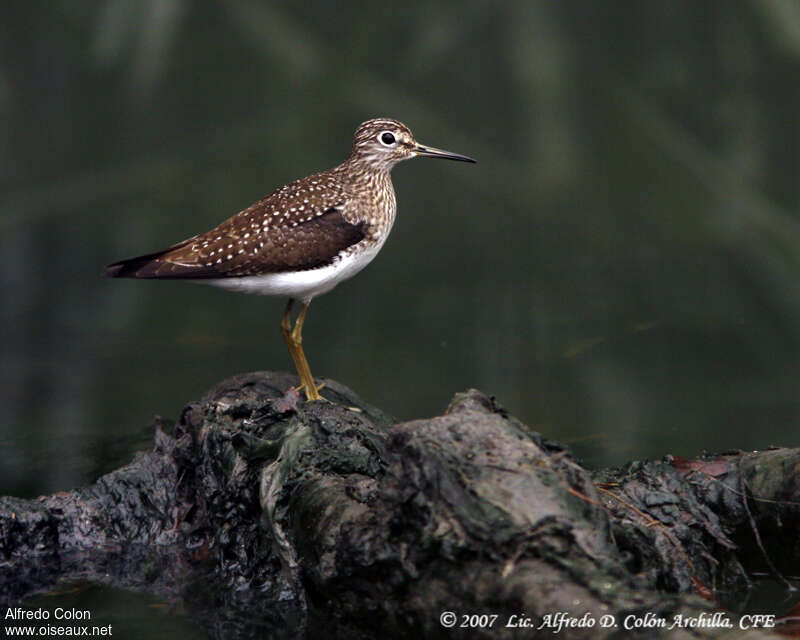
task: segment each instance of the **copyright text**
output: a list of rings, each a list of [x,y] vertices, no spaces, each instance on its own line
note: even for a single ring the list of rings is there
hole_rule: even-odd
[[[595,615],[590,612],[578,615],[563,611],[550,613],[543,616],[530,616],[523,613],[507,615],[488,613],[462,613],[450,611],[445,611],[440,614],[439,621],[443,628],[493,628],[497,627],[518,628],[527,628],[539,631],[544,630],[556,634],[569,629],[611,628],[627,630],[660,629],[730,629],[773,628],[775,624],[775,615],[744,615],[737,619],[724,612],[704,613],[693,615],[679,614],[664,616],[650,612],[629,614],[617,616],[611,614]]]

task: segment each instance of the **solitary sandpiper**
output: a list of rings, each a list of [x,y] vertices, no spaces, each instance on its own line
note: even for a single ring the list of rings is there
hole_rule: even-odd
[[[420,156],[475,163],[473,158],[418,144],[407,126],[393,119],[381,118],[365,121],[356,130],[350,158],[335,168],[289,183],[208,231],[156,252],[108,265],[104,273],[108,277],[192,280],[232,290],[258,294],[288,296],[289,300],[280,326],[308,402],[320,399],[319,388],[315,383],[302,348],[302,328],[311,299],[333,289],[338,283],[356,274],[374,258],[385,242],[395,219],[396,201],[390,171],[398,162]],[[294,300],[302,304],[293,328],[290,321]]]

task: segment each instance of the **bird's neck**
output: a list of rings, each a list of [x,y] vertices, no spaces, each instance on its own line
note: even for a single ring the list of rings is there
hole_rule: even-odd
[[[396,212],[396,200],[390,172],[392,166],[382,167],[367,164],[351,158],[340,167],[346,176],[351,198],[358,205],[354,208],[363,213],[372,234],[386,237],[394,221]]]

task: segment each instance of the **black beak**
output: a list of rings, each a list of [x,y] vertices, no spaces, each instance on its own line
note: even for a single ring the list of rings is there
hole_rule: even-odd
[[[444,159],[472,163],[476,163],[477,161],[467,156],[431,147],[428,147],[418,144],[415,149],[416,154],[423,157],[427,157]]]

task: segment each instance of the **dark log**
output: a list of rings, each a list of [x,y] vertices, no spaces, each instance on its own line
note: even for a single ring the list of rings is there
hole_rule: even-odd
[[[591,474],[566,451],[509,415],[494,399],[474,390],[456,395],[443,416],[398,424],[333,381],[322,392],[331,402],[305,404],[291,389],[297,378],[283,374],[255,373],[227,379],[198,402],[187,406],[169,435],[157,423],[154,449],[87,488],[29,500],[0,497],[0,594],[6,604],[51,588],[58,579],[84,578],[176,598],[210,629],[256,627],[261,635],[295,628],[297,637],[365,638],[436,637],[503,638],[551,636],[554,630],[505,627],[513,615],[538,627],[546,615],[563,612],[585,620],[613,614],[618,628],[573,627],[560,632],[566,638],[600,638],[621,634],[626,615],[638,620],[707,615],[733,605],[750,583],[748,570],[767,556],[799,559],[800,449],[780,449],[746,454],[738,452],[691,461],[669,458]],[[701,627],[692,629],[640,628],[641,637],[768,637],[766,632]],[[498,614],[492,628],[444,628],[439,617],[445,610],[456,613],[459,626],[465,614]]]

